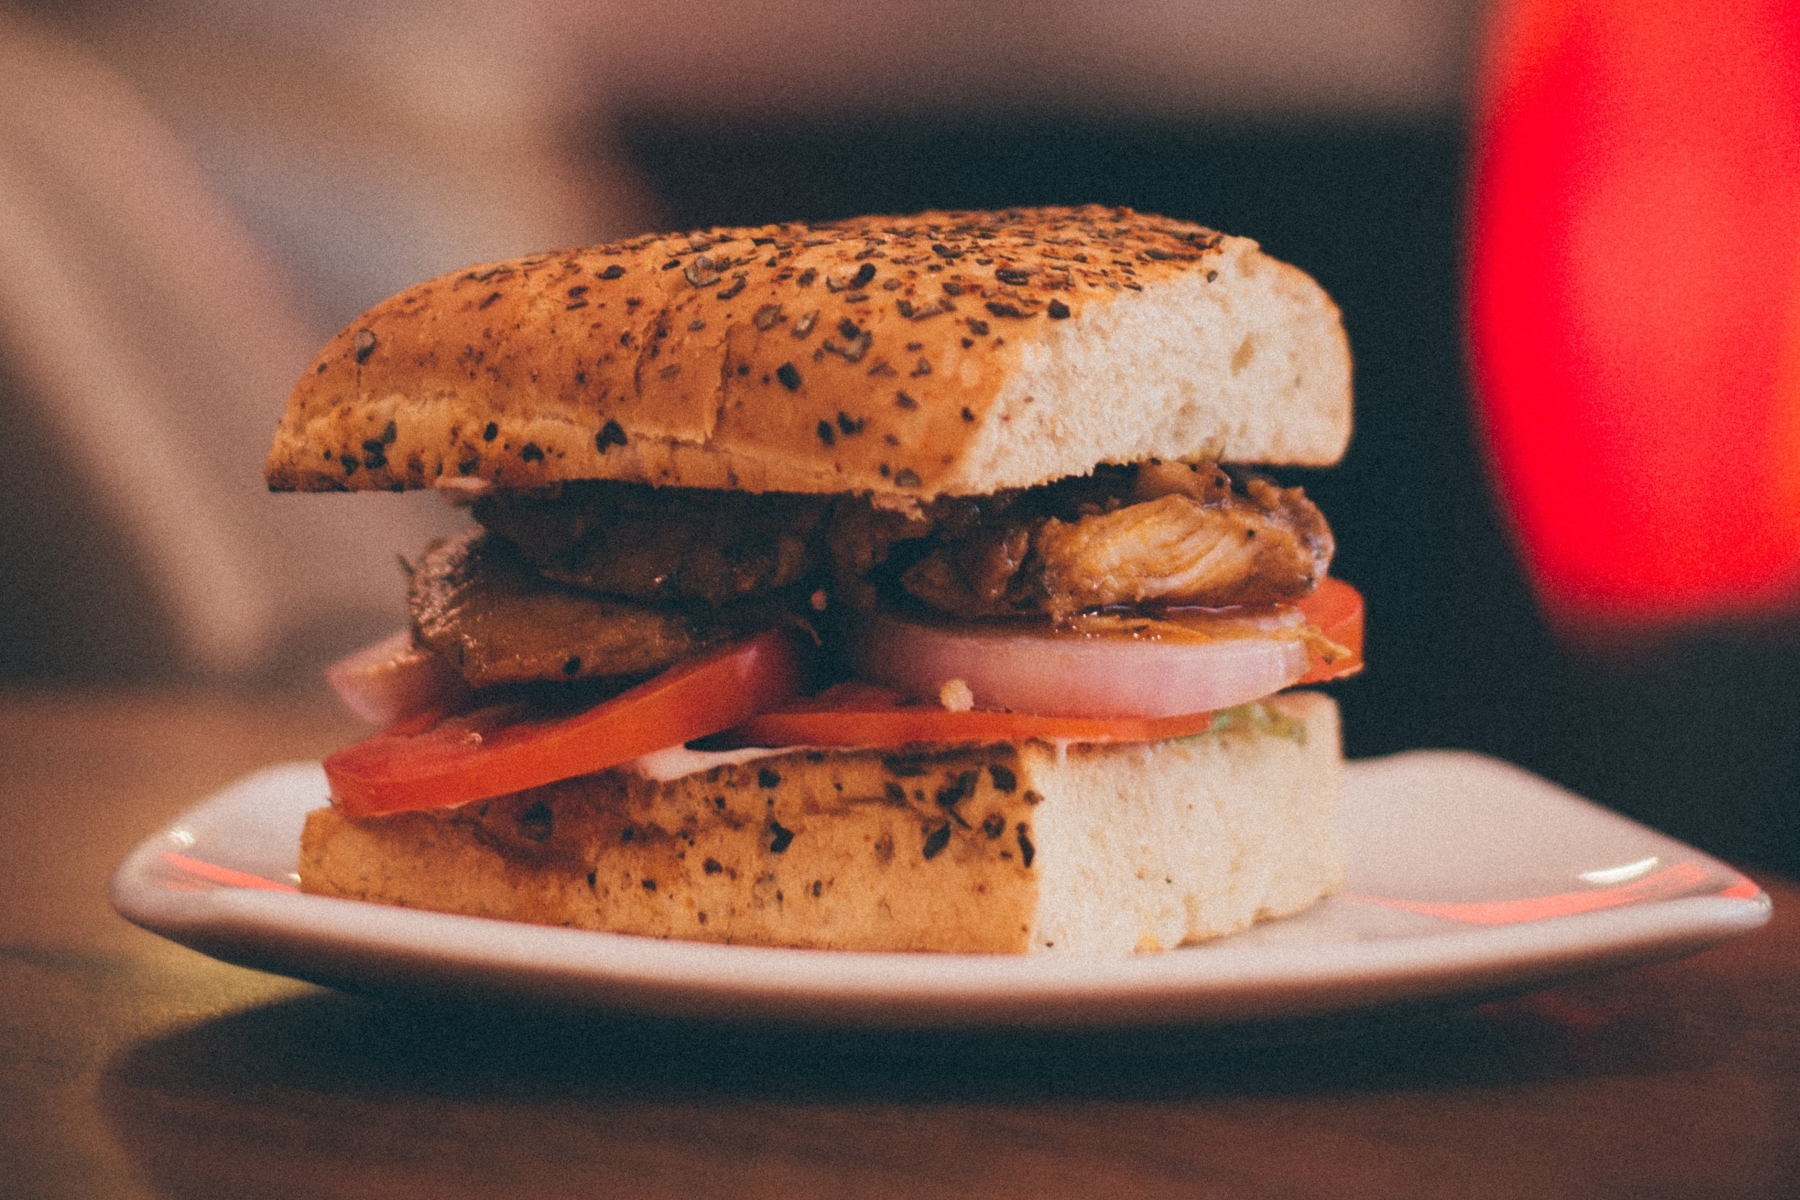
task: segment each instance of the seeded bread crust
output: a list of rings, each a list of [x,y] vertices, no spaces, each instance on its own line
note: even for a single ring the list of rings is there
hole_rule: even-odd
[[[659,783],[622,772],[606,772],[463,808],[351,821],[329,807],[308,815],[299,874],[307,892],[447,912],[668,938],[841,950],[1109,954],[1164,948],[1226,934],[1304,908],[1342,883],[1337,807],[1341,765],[1337,709],[1324,695],[1297,692],[1269,701],[1279,719],[1150,745],[1070,746],[1063,755],[1042,743],[937,749],[921,753],[792,751]]]
[[[864,492],[900,507],[945,494],[981,494],[1087,472],[1097,463],[1215,456],[1238,463],[1326,465],[1340,458],[1350,433],[1350,357],[1336,307],[1308,275],[1262,254],[1254,241],[1124,209],[1092,207],[868,218],[813,226],[788,224],[653,237],[475,267],[425,282],[374,307],[336,336],[296,385],[266,465],[273,490],[383,490],[476,484],[521,488],[585,478],[749,491]]]

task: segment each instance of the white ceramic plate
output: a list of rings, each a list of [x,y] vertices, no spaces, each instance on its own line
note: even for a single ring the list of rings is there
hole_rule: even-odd
[[[1206,945],[1123,959],[908,955],[779,950],[663,941],[407,910],[299,894],[293,884],[302,815],[326,799],[324,776],[315,764],[279,766],[254,774],[196,807],[131,853],[112,879],[114,907],[134,923],[225,961],[357,990],[456,992],[712,1019],[768,1019],[873,1026],[1116,1026],[1159,1023],[1203,1024],[1312,1017],[1396,1004],[1470,998],[1538,986],[1580,974],[1682,956],[1755,928],[1769,919],[1770,901],[1753,882],[1721,863],[1502,762],[1467,753],[1419,752],[1350,764],[1345,795],[1349,856],[1347,891],[1302,914]]]

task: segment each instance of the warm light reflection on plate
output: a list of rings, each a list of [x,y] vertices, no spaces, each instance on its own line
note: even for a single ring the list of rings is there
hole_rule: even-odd
[[[1442,903],[1419,902],[1350,894],[1344,898],[1479,925],[1504,925],[1557,918],[1656,899],[1696,893],[1718,882],[1719,872],[1693,862],[1681,862],[1640,880],[1597,890],[1567,892],[1502,900]],[[1736,884],[1749,881],[1730,872],[1731,878],[1723,889],[1713,888],[1716,894],[1725,894]],[[1582,872],[1581,878],[1610,875],[1611,871]]]

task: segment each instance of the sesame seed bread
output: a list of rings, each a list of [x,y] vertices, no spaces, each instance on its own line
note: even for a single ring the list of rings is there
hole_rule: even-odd
[[[423,283],[374,307],[335,337],[295,387],[266,467],[274,490],[378,490],[480,484],[519,488],[577,479],[615,479],[687,487],[823,493],[864,492],[900,508],[944,494],[981,494],[1089,472],[1096,463],[1214,456],[1237,463],[1326,465],[1340,458],[1350,432],[1350,357],[1336,307],[1304,272],[1265,256],[1253,241],[1125,209],[1091,207],[868,218],[812,226],[789,224],[654,237],[470,268]]]
[[[1341,764],[1336,706],[1318,693],[1289,693],[1212,732],[1158,743],[1053,747],[1040,743],[931,748],[918,753],[785,751],[660,782],[626,771],[608,771],[465,807],[352,821],[330,807],[309,814],[299,875],[307,892],[450,912],[626,933],[746,944],[877,951],[1112,954],[1171,947],[1244,929],[1256,920],[1297,912],[1342,882],[1336,808]]]

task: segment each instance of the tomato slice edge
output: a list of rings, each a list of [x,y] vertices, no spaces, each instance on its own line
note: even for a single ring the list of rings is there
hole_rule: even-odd
[[[697,657],[593,707],[564,717],[516,719],[520,706],[498,706],[466,712],[444,711],[425,713],[377,733],[327,758],[324,764],[334,805],[351,816],[461,805],[617,766],[650,752],[720,732],[797,695],[803,673],[797,632],[778,628]]]
[[[1327,663],[1314,651],[1310,668],[1293,686],[1325,682],[1359,673],[1364,668],[1364,599],[1355,587],[1334,577],[1327,577],[1314,592],[1295,603],[1302,613],[1326,638],[1350,651],[1348,659],[1335,663]]]
[[[896,691],[860,680],[834,686],[817,696],[752,717],[726,734],[733,745],[779,747],[803,745],[881,749],[922,742],[966,743],[1031,740],[1085,742],[1155,741],[1204,731],[1212,722],[1211,712],[1152,718],[1116,717],[1058,717],[980,710],[957,712],[926,703],[910,704]]]

